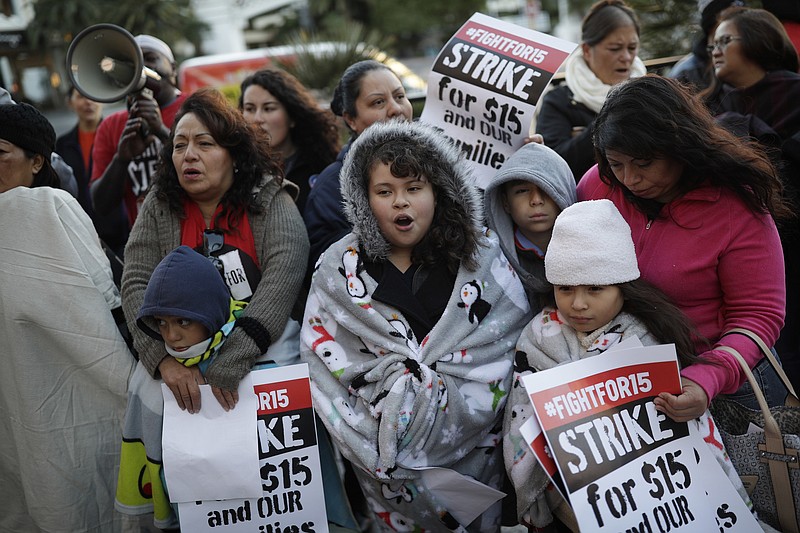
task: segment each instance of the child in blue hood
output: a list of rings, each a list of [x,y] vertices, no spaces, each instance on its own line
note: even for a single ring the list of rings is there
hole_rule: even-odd
[[[155,269],[145,291],[143,304],[137,316],[137,324],[147,335],[164,342],[167,353],[187,367],[197,366],[203,384],[202,373],[233,327],[236,315],[247,304],[232,299],[228,287],[211,261],[187,246],[180,246],[167,255]]]
[[[168,254],[156,267],[147,285],[142,306],[137,316],[137,326],[151,337],[164,342],[167,354],[191,369],[198,384],[206,383],[203,373],[233,328],[236,318],[246,304],[231,298],[229,290],[214,264],[207,258],[186,246],[180,246]],[[164,529],[178,526],[177,517],[170,505],[163,481],[162,464],[162,438],[163,401],[160,386],[161,380],[153,379],[142,365],[138,363],[130,384],[128,405],[125,417],[115,506],[119,511],[130,514],[138,514],[153,511],[155,525]],[[151,497],[143,497],[141,487],[147,487]],[[188,397],[188,390],[179,392]]]

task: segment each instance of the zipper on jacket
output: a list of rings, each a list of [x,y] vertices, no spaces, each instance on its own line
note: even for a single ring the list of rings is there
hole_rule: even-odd
[[[649,218],[648,219],[647,223],[644,229],[649,230],[654,220],[655,219]]]

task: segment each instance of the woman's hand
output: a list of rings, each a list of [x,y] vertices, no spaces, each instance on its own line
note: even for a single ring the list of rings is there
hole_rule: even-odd
[[[540,144],[544,144],[543,136],[539,134],[533,134],[529,137],[525,137],[523,140],[523,144],[535,143]]]
[[[168,355],[159,363],[158,368],[162,378],[174,395],[179,406],[183,410],[187,410],[192,414],[199,412],[201,405],[201,398],[199,385],[205,383],[205,379],[200,371],[197,367],[187,367]]]
[[[212,391],[214,395],[217,399],[221,406],[227,411],[233,409],[238,401],[239,397],[238,395],[238,391],[233,391],[233,392],[216,387],[212,386]]]
[[[657,410],[664,413],[676,422],[686,422],[696,418],[703,414],[708,407],[708,397],[704,390],[696,383],[691,380],[685,378],[681,378],[682,382],[683,392],[679,395],[674,395],[664,392],[660,393],[654,400],[655,405]]]

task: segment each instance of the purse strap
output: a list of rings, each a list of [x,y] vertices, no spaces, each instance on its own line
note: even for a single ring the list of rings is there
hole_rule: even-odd
[[[800,400],[783,368],[777,360],[772,352],[759,335],[752,331],[744,328],[737,327],[729,330],[723,334],[723,337],[729,334],[740,334],[746,336],[756,343],[779,377],[790,394],[790,398],[787,398],[786,405],[793,406],[800,406]]]
[[[789,473],[789,461],[797,461],[797,457],[786,453],[782,434],[779,426],[769,409],[766,399],[747,363],[738,351],[728,346],[722,346],[717,349],[730,353],[738,362],[751,385],[764,419],[765,444],[764,448],[759,450],[760,459],[767,462],[776,503],[781,530],[788,533],[796,533],[800,532],[798,525],[791,483]]]

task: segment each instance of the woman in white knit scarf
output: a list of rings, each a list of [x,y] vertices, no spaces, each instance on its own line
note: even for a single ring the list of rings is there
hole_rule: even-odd
[[[595,162],[592,143],[594,119],[599,112],[611,87],[622,81],[646,74],[646,68],[638,56],[640,27],[636,13],[622,0],[602,0],[592,6],[582,22],[581,46],[567,59],[565,83],[546,93],[542,101],[535,131],[543,136],[545,145],[553,149],[568,162],[577,182]]]

